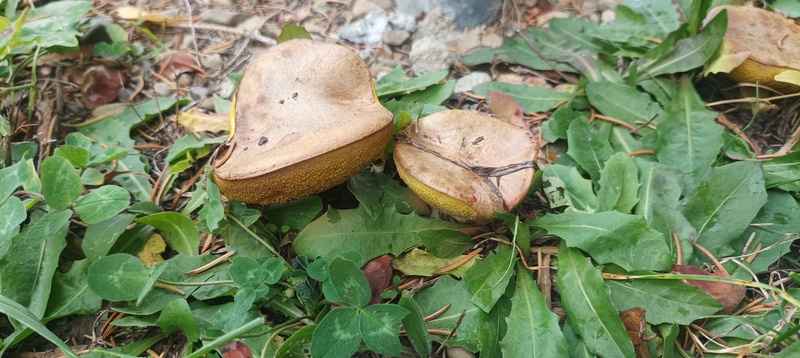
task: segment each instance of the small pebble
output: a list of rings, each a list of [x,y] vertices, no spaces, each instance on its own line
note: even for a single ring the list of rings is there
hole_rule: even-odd
[[[222,55],[214,53],[207,56],[203,58],[203,68],[208,69],[215,69],[222,65],[223,63]]]
[[[616,11],[608,9],[610,10],[604,10],[601,15],[600,19],[600,23],[602,24],[606,24],[611,23],[615,21],[615,12]]]
[[[402,45],[405,41],[409,39],[411,35],[408,31],[398,30],[388,30],[383,33],[382,38],[383,43],[390,46],[397,46]]]
[[[228,79],[224,79],[220,84],[215,91],[218,96],[224,99],[230,99],[232,96],[235,90],[234,84]]]
[[[207,96],[208,92],[208,88],[207,88],[203,86],[193,86],[189,88],[189,93],[192,98],[192,99],[197,100],[205,99]]]
[[[484,72],[477,71],[469,74],[457,80],[454,89],[454,93],[462,93],[471,91],[477,86],[483,83],[491,81],[491,77],[488,73]]]
[[[174,86],[171,84],[163,82],[158,82],[153,85],[154,92],[155,91],[157,96],[161,97],[165,97],[173,95],[175,93]]]
[[[446,70],[453,64],[453,60],[445,44],[441,41],[431,37],[427,37],[418,39],[413,42],[409,56],[412,63],[411,68],[415,75],[420,75],[431,72]]]
[[[373,2],[369,0],[356,0],[351,8],[352,16],[357,19],[362,17],[371,12],[378,10],[382,10],[378,5]]]
[[[191,85],[194,79],[192,75],[189,73],[184,73],[180,74],[177,80],[177,83],[179,87],[187,87]]]
[[[503,42],[503,40],[501,36],[497,34],[493,33],[492,33],[485,36],[481,39],[481,46],[483,47],[487,47],[494,48],[502,46]]]
[[[365,16],[364,18],[340,30],[338,34],[341,39],[358,44],[377,44],[381,42],[381,37],[388,25],[388,17],[386,13],[382,11],[373,11]]]

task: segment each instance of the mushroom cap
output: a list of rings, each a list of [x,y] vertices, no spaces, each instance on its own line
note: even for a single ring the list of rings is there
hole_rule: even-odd
[[[709,12],[707,19],[711,19],[723,10],[727,10],[728,20],[725,39],[731,42],[731,53],[749,52],[747,59],[729,73],[730,77],[738,82],[758,82],[766,86],[782,90],[797,90],[796,86],[790,85],[786,82],[774,78],[785,71],[800,70],[800,27],[794,21],[774,12],[758,8],[732,5],[717,6]]]
[[[517,205],[527,194],[534,176],[533,161],[536,154],[536,145],[533,135],[528,130],[476,112],[453,110],[440,112],[418,120],[417,125],[410,125],[398,134],[394,152],[394,160],[401,177],[414,192],[430,205],[447,214],[475,221],[487,221],[491,219],[495,211],[506,211]],[[494,169],[497,176],[488,175]]]
[[[228,198],[247,203],[270,204],[284,202],[323,191],[348,179],[380,155],[392,136],[392,114],[380,105],[374,93],[368,68],[357,54],[342,46],[305,40],[291,40],[272,47],[252,61],[245,71],[236,95],[233,133],[227,145],[221,149],[213,166],[213,179]]]

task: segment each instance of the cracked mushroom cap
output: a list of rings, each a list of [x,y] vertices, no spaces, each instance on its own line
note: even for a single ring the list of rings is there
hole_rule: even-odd
[[[730,41],[731,45],[730,54],[741,54],[745,56],[730,56],[739,58],[738,63],[728,74],[734,81],[756,83],[785,92],[797,92],[800,88],[800,39],[800,26],[793,20],[774,12],[758,8],[732,5],[717,6],[709,12],[707,19],[711,19],[723,10],[727,10],[728,22],[724,39]]]
[[[213,164],[213,180],[227,197],[245,203],[270,204],[284,202],[323,191],[348,179],[380,155],[392,135],[392,114],[380,105],[374,93],[368,68],[357,54],[342,46],[305,40],[291,40],[272,47],[252,61],[245,71],[236,96],[231,139],[219,151]]]
[[[529,130],[475,112],[453,110],[435,113],[418,121],[416,125],[410,125],[398,134],[394,152],[394,160],[400,176],[409,187],[428,204],[450,215],[474,221],[489,221],[496,211],[508,211],[519,203],[528,192],[534,176],[533,162],[537,152],[534,138]]]

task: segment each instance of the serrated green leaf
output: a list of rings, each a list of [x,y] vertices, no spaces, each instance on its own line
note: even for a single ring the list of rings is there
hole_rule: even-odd
[[[20,161],[13,165],[2,169],[0,169],[0,204],[1,204],[10,197],[17,188],[21,186],[29,180],[32,173],[28,170],[26,161]]]
[[[478,306],[486,313],[490,312],[502,294],[504,293],[509,282],[514,273],[514,264],[517,259],[517,255],[516,251],[505,245],[498,246],[496,253],[489,254],[481,260],[476,261],[468,271],[464,273],[463,278],[472,293],[471,302]]]
[[[87,315],[95,313],[102,307],[102,298],[89,289],[87,280],[88,270],[91,264],[91,260],[86,259],[75,261],[69,271],[66,273],[57,272],[53,278],[53,283],[45,315],[46,320],[50,320],[75,314]]]
[[[378,80],[375,85],[375,90],[378,97],[387,97],[405,94],[424,89],[438,83],[446,77],[448,73],[447,71],[441,71],[428,73],[421,76],[406,79],[403,74],[402,68],[398,66],[389,73]]]
[[[18,234],[20,229],[20,224],[26,220],[28,216],[24,205],[21,200],[14,196],[9,196],[4,202],[0,203],[0,216],[3,220],[0,224],[0,258],[2,258],[10,247],[12,238]]]
[[[82,193],[83,188],[80,182],[80,177],[76,170],[66,158],[59,156],[51,156],[44,160],[41,166],[42,192],[48,204],[55,209],[60,209],[65,208],[73,203]]]
[[[214,232],[218,228],[220,223],[224,217],[224,207],[220,199],[220,191],[217,185],[211,180],[206,180],[206,197],[203,202],[203,206],[198,213],[198,220],[201,221],[210,232]]]
[[[796,151],[782,156],[761,162],[765,172],[765,184],[770,188],[777,188],[791,192],[800,192],[800,151]]]
[[[37,333],[61,349],[62,353],[71,358],[78,358],[78,355],[66,344],[43,324],[36,315],[24,306],[13,300],[3,295],[0,295],[0,312],[30,328]],[[0,351],[1,354],[10,346],[7,341],[4,346]],[[10,340],[11,337],[6,338]]]
[[[365,261],[387,253],[397,255],[412,247],[423,245],[422,234],[429,234],[444,239],[454,235],[461,236],[460,225],[437,220],[422,218],[415,214],[404,215],[399,213],[392,208],[385,208],[383,213],[377,220],[373,220],[365,210],[359,207],[358,209],[346,210],[329,209],[327,213],[305,227],[293,242],[293,247],[298,254],[308,257],[323,257],[330,260],[346,252],[358,252]]]
[[[408,338],[417,354],[421,357],[428,357],[432,354],[431,339],[419,306],[410,298],[404,296],[399,299],[398,305],[408,310],[409,314],[402,319],[402,324]]]
[[[614,263],[629,271],[645,269],[656,271],[668,271],[672,265],[672,257],[666,242],[661,234],[648,226],[644,219],[640,216],[625,214],[615,211],[610,211],[598,213],[582,213],[569,210],[557,215],[549,214],[540,216],[527,224],[545,229],[548,233],[561,237],[567,246],[579,248],[588,253],[599,263]]]
[[[655,150],[659,162],[674,167],[684,173],[684,180],[687,189],[693,187],[707,171],[718,155],[723,143],[721,134],[724,128],[716,122],[716,113],[708,110],[696,92],[692,83],[685,77],[670,103],[666,105],[664,118],[662,122],[658,124],[658,138]]]
[[[305,28],[301,26],[297,26],[292,24],[286,24],[283,28],[277,39],[277,43],[282,43],[290,40],[297,39],[305,39],[312,40],[312,38]]]
[[[427,251],[415,248],[413,249],[392,260],[392,265],[394,268],[408,276],[434,276],[437,271],[442,268],[452,264],[465,256],[460,255],[449,258],[440,258],[435,256]],[[446,273],[460,278],[475,262],[474,258],[454,269]]]
[[[618,310],[625,310],[637,307],[644,309],[647,313],[646,318],[647,322],[652,324],[671,323],[687,325],[700,318],[710,316],[721,310],[723,305],[698,288],[676,280],[607,280],[606,284],[610,289],[610,298]]]
[[[650,99],[649,95],[639,91],[626,85],[607,82],[591,82],[586,85],[585,90],[590,103],[604,115],[622,120],[633,125],[636,121],[648,122],[663,112],[659,104]],[[626,100],[619,100],[622,98]]]
[[[68,232],[69,222],[72,212],[64,209],[47,213],[26,226],[19,234],[12,238],[7,254],[0,259],[0,294],[28,308],[36,317],[40,318],[44,315],[51,292],[53,276],[57,270],[61,253],[67,244],[65,238]]]
[[[597,198],[593,191],[591,181],[582,177],[574,167],[568,167],[560,164],[556,164],[544,168],[542,171],[542,187],[549,200],[551,208],[569,207],[577,211],[588,212],[594,212],[597,206]]]
[[[412,120],[424,117],[437,112],[448,110],[448,108],[443,106],[423,103],[410,102],[406,101],[392,99],[381,103],[385,108],[393,113],[393,117],[397,120],[403,112],[404,112],[411,116]]]
[[[74,207],[75,211],[86,224],[94,224],[108,219],[116,215],[130,205],[130,193],[122,187],[110,185],[106,185],[93,190],[79,201]]]
[[[501,92],[510,95],[516,103],[523,108],[526,113],[544,112],[549,110],[559,103],[571,97],[570,93],[559,92],[554,90],[521,84],[513,84],[497,82],[487,82],[477,85],[473,90],[474,94],[484,97],[488,97],[488,92],[491,91]]]
[[[364,275],[356,264],[351,261],[338,257],[331,261],[329,268],[329,279],[335,289],[339,299],[354,307],[363,307],[368,304],[371,298],[370,286]]]
[[[790,245],[797,239],[800,232],[800,206],[795,198],[789,193],[769,189],[767,202],[761,209],[753,220],[754,225],[749,226],[732,246],[737,249],[747,247],[745,254],[754,253],[759,246],[763,251],[758,252],[750,263],[750,269],[756,273],[764,272],[781,257],[790,251]]]
[[[800,17],[800,3],[793,0],[774,0],[770,6],[770,9],[779,11],[785,14],[791,18],[796,18]],[[800,352],[800,346],[798,346],[796,351]],[[797,346],[796,344],[793,346]]]
[[[559,264],[557,283],[561,296],[563,305],[572,328],[582,339],[591,352],[598,355],[613,357],[631,357],[635,356],[630,337],[624,327],[619,316],[610,299],[600,273],[579,250],[567,247],[562,243],[557,256]]]
[[[428,104],[433,105],[440,105],[451,96],[455,87],[455,82],[457,81],[451,79],[443,83],[430,86],[423,90],[410,93],[402,97],[402,101]]]
[[[311,354],[315,357],[326,357],[335,358],[352,356],[356,351],[361,341],[361,336],[358,313],[351,308],[345,307],[339,307],[330,311],[319,323],[313,334],[311,342]]]
[[[301,230],[319,216],[323,209],[323,203],[319,196],[314,195],[299,199],[289,203],[275,205],[271,205],[265,210],[266,216],[271,224],[275,224],[278,228],[287,227],[293,230]]]
[[[102,298],[111,301],[122,301],[133,300],[139,297],[142,292],[149,290],[147,284],[151,277],[150,274],[139,259],[131,255],[125,254],[113,254],[100,259],[92,264],[88,271],[87,278],[89,288]]]
[[[724,257],[734,253],[731,243],[739,237],[767,200],[762,168],[755,162],[738,162],[713,168],[708,174],[684,200],[680,209],[683,214],[698,231],[696,242],[707,249],[716,257]],[[703,262],[708,259],[701,254],[695,258]]]
[[[673,167],[657,163],[637,160],[636,163],[639,168],[639,180],[641,184],[639,188],[639,201],[634,211],[636,215],[641,215],[649,221],[652,217],[656,207],[661,206],[677,208],[684,189],[681,172]]]
[[[508,327],[506,334],[500,342],[504,357],[568,357],[567,344],[559,325],[559,317],[548,308],[544,296],[526,269],[517,264],[516,287],[513,297],[511,297],[511,311],[506,320]]]
[[[275,353],[275,358],[306,358],[307,355],[303,347],[308,346],[312,339],[313,333],[317,326],[307,326],[302,328],[293,334],[284,341]]]
[[[136,222],[150,225],[161,231],[164,235],[164,239],[169,243],[171,248],[180,253],[188,255],[196,255],[199,243],[199,231],[193,221],[185,215],[175,212],[163,212],[149,215],[137,219]]]
[[[180,331],[184,333],[188,342],[194,342],[198,340],[200,335],[197,323],[188,303],[185,299],[177,299],[168,303],[161,312],[156,323],[162,330],[166,334],[170,334],[174,332]]]
[[[400,185],[398,181],[383,173],[367,171],[363,171],[352,177],[348,182],[348,188],[373,219],[377,219],[383,212],[385,207],[394,207],[399,212],[403,214],[409,214],[415,211],[421,215],[427,215],[430,211],[429,206],[407,187]]]
[[[409,312],[405,308],[392,304],[375,304],[364,308],[359,314],[359,326],[363,340],[370,349],[376,353],[384,355],[395,356],[400,356],[401,344],[398,336],[400,331],[400,322]]]
[[[647,52],[637,60],[640,75],[639,80],[656,77],[663,74],[684,72],[702,66],[715,53],[723,38],[727,25],[727,14],[723,11],[714,18],[704,27],[703,32],[698,35],[678,40],[674,45],[666,41]]]
[[[93,224],[86,231],[81,246],[87,258],[92,262],[96,261],[110,253],[111,248],[113,247],[117,240],[126,230],[128,225],[133,222],[135,215],[129,214],[120,214],[106,220]]]
[[[589,113],[585,111],[575,111],[568,105],[562,105],[552,113],[549,119],[542,124],[542,135],[544,139],[550,142],[554,142],[559,139],[567,139],[567,131],[572,121],[580,118],[589,119]]]
[[[471,351],[479,351],[479,336],[480,327],[484,326],[489,318],[481,309],[470,301],[471,293],[465,282],[456,280],[446,275],[439,278],[433,286],[415,294],[413,298],[420,308],[424,316],[430,315],[449,304],[449,309],[441,315],[428,321],[427,325],[429,329],[452,330],[463,311],[465,315],[461,323],[458,327],[458,334],[448,341],[448,346],[459,346],[464,347]],[[445,338],[435,334],[431,339],[437,342],[442,342]]]
[[[600,170],[608,159],[614,152],[608,140],[608,131],[609,127],[604,128],[598,125],[598,121],[593,124],[584,119],[578,119],[571,123],[567,132],[568,138],[568,147],[567,154],[577,162],[588,173],[594,183],[600,178]]]
[[[598,202],[598,211],[602,211],[615,210],[624,213],[630,213],[638,201],[638,192],[639,188],[638,175],[638,170],[631,157],[623,153],[618,152],[611,156],[600,171],[600,179],[598,183],[600,187],[597,194]]]

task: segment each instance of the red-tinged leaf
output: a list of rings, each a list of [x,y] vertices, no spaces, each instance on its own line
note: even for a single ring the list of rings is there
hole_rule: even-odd
[[[369,283],[372,297],[368,305],[381,303],[381,294],[390,286],[393,271],[390,265],[391,261],[391,256],[387,255],[383,255],[368,262],[361,270]]]
[[[222,353],[224,358],[249,358],[253,357],[251,349],[242,343],[238,341],[234,341],[226,344],[221,347],[220,350]]]
[[[684,280],[685,283],[699,288],[723,305],[723,309],[717,313],[726,314],[732,312],[744,298],[746,289],[742,286],[726,283],[709,281],[691,280]],[[720,271],[709,273],[699,267],[684,265],[674,265],[673,272],[683,274],[706,275],[720,277],[731,277],[727,273]]]
[[[84,75],[84,81],[81,89],[83,102],[85,107],[90,110],[94,109],[101,105],[107,104],[115,100],[120,90],[127,81],[127,76],[124,72],[104,66],[94,66],[87,71]]]
[[[524,109],[515,102],[512,96],[501,92],[493,91],[489,91],[488,94],[489,104],[489,108],[494,117],[508,123],[525,129],[529,128],[524,119]]]

